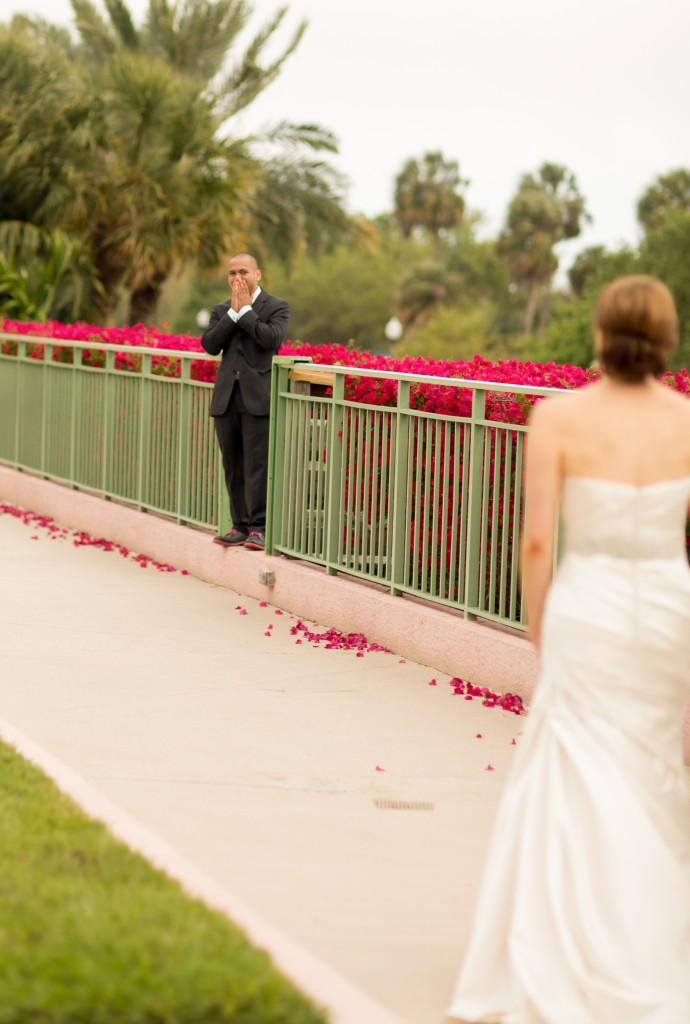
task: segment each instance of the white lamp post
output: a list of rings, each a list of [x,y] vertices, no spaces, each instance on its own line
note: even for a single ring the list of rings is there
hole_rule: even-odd
[[[403,325],[397,317],[393,316],[387,323],[385,326],[384,331],[386,337],[390,342],[394,343],[400,340],[403,334]]]

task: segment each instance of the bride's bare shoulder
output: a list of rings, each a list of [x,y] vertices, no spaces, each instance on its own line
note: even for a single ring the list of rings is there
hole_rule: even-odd
[[[591,392],[592,385],[575,391],[565,391],[541,400],[536,403],[531,411],[529,420],[532,425],[536,423],[545,423],[553,425],[568,421],[581,414],[582,406],[590,403],[592,397]]]
[[[665,402],[669,409],[675,411],[680,416],[690,420],[690,400],[689,396],[667,385],[659,384],[659,393],[661,400]]]

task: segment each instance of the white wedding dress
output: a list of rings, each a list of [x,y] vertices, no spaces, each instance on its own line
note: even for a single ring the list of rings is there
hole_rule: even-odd
[[[640,487],[580,476],[565,480],[562,510],[567,544],[544,610],[541,677],[497,818],[479,898],[472,938],[449,1013],[452,1020],[509,1024],[690,1024],[690,785],[682,754],[682,720],[690,695],[690,576],[685,549],[685,522],[690,493],[690,477]]]

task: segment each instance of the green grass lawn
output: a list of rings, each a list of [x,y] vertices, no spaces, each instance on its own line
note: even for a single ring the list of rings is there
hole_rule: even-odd
[[[40,772],[0,742],[0,1024],[310,1024],[325,1024],[327,1016],[312,1006],[228,920],[185,895],[179,886],[112,837],[103,826],[87,818]]]

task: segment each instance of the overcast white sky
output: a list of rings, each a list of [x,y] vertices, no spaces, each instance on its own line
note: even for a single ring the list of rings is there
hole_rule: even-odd
[[[641,192],[659,174],[690,163],[689,100],[690,70],[690,0],[473,0],[293,0],[280,37],[285,40],[303,17],[310,21],[307,34],[278,79],[245,115],[243,127],[250,131],[279,120],[321,123],[336,132],[342,149],[337,164],[349,180],[349,206],[370,216],[392,209],[393,181],[406,159],[436,148],[459,162],[462,176],[469,179],[467,204],[486,215],[485,233],[497,233],[521,174],[552,160],[573,169],[594,221],[563,253],[565,259],[588,244],[635,244],[639,238],[634,209]],[[21,10],[67,24],[73,22],[69,0],[0,0],[2,21]],[[254,0],[249,32],[259,29],[280,6],[280,0]],[[128,0],[136,21],[141,20],[147,0]]]

